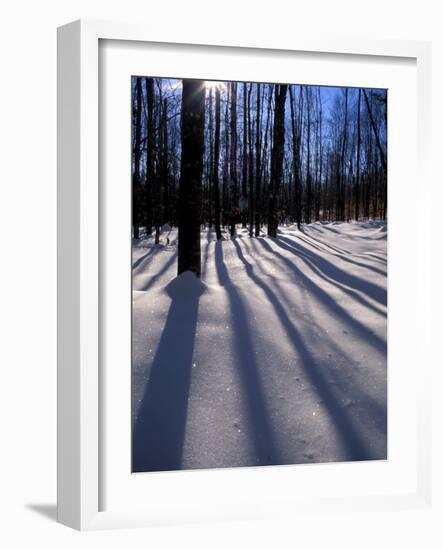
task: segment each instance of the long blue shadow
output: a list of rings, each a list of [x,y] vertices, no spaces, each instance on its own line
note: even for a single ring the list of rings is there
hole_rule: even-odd
[[[165,325],[153,363],[145,393],[139,408],[133,431],[132,450],[132,472],[164,471],[181,469],[190,385],[192,361],[197,320],[199,300],[203,286],[194,285],[188,293],[175,288],[174,283],[179,279],[175,279],[168,287],[168,293],[172,299]]]
[[[139,290],[142,291],[146,291],[165,273],[172,265],[176,260],[177,255],[175,251],[174,253],[172,253],[170,257],[160,270],[154,275],[144,284],[142,286]]]
[[[338,387],[341,395],[351,396],[357,402],[363,404],[364,409],[368,412],[370,420],[384,439],[386,439],[387,429],[387,408],[385,403],[380,403],[367,394],[365,390],[352,378],[345,377],[340,369],[334,369],[332,376]],[[325,333],[321,338],[321,341],[328,350],[332,350],[334,356],[338,363],[343,362],[350,364],[354,361],[354,357],[350,357],[338,344]],[[272,281],[272,288],[278,291],[278,298],[284,303],[290,303],[290,298],[286,292],[281,286],[277,278],[269,274],[267,275]],[[262,273],[265,273],[257,252],[256,243],[256,239],[249,240],[254,251],[250,249],[248,244],[244,241],[244,247],[249,256],[255,254],[254,260]]]
[[[144,254],[139,258],[132,264],[132,269],[135,270],[143,263],[149,259],[151,259],[150,256],[153,256],[160,249],[157,247],[152,247],[149,251]]]
[[[387,346],[386,341],[373,332],[361,322],[353,317],[318,285],[306,276],[294,263],[274,249],[265,240],[261,239],[257,241],[273,255],[281,260],[295,273],[297,280],[301,282],[305,288],[311,291],[314,296],[329,310],[331,314],[345,323],[365,342],[370,345],[384,355],[387,353]],[[272,242],[279,243],[275,238]]]
[[[339,403],[323,374],[321,370],[321,366],[312,356],[306,346],[301,335],[288,316],[273,290],[254,273],[253,266],[246,260],[239,244],[233,241],[238,253],[239,258],[244,265],[249,276],[265,293],[279,318],[285,333],[302,360],[302,365],[307,376],[326,408],[336,428],[345,452],[345,460],[355,461],[360,460],[369,460],[383,458],[375,455],[356,428],[344,409]]]
[[[362,295],[352,288],[345,286],[345,283],[339,281],[335,278],[331,277],[322,271],[311,258],[308,254],[302,250],[297,251],[296,256],[309,266],[317,275],[329,283],[335,286],[358,302],[362,305],[370,309],[376,313],[385,317],[387,317],[387,313],[378,306],[373,304],[366,298],[364,292]]]
[[[215,263],[220,284],[225,287],[228,294],[232,319],[235,350],[238,361],[238,372],[245,397],[248,419],[256,460],[251,464],[244,464],[244,466],[251,465],[274,465],[284,463],[281,458],[275,441],[267,404],[256,361],[253,343],[251,338],[247,313],[240,295],[231,279],[224,262],[223,253],[223,244],[229,242],[220,240],[215,242]]]
[[[280,247],[296,255],[301,254],[309,259],[319,267],[325,274],[334,279],[364,293],[375,301],[383,305],[387,305],[387,293],[386,289],[368,281],[351,274],[339,268],[324,258],[309,250],[290,239],[279,237],[278,239],[274,239],[273,242]],[[385,273],[380,274],[385,275]]]
[[[383,276],[387,275],[386,271],[372,265],[369,265],[364,262],[357,261],[354,257],[355,255],[345,250],[332,245],[310,235],[307,238],[298,234],[292,234],[291,236],[316,249],[321,252],[325,252],[334,256],[345,262],[367,269]],[[282,239],[291,244],[293,243],[293,239],[289,239],[280,236]],[[321,243],[322,246],[319,246],[310,241],[317,243]],[[310,249],[306,249],[307,253]]]

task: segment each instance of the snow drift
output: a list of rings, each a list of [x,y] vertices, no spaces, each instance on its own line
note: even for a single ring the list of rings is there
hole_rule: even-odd
[[[263,237],[252,239],[239,226],[237,239],[216,241],[214,231],[202,231],[202,272],[200,281],[190,272],[176,277],[177,246],[155,246],[149,238],[136,243],[133,250],[133,356],[132,377],[133,471],[147,471],[382,459],[387,457],[387,290],[386,225],[379,222],[358,223],[315,223],[298,230],[293,225],[281,228],[277,239]],[[170,242],[176,244],[176,229],[171,229]]]

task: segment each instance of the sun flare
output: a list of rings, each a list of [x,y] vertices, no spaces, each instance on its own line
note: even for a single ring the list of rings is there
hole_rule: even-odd
[[[223,82],[219,81],[213,81],[211,80],[207,81],[208,80],[204,81],[205,88],[208,90],[213,90],[217,89],[221,90],[224,89],[225,85]]]

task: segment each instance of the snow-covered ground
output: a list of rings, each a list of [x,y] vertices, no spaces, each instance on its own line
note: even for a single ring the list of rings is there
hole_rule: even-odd
[[[176,278],[177,261],[176,230],[162,233],[161,244],[155,246],[150,238],[133,243],[133,365],[132,369],[133,471],[145,471],[380,459],[387,458],[387,226],[380,222],[318,223],[297,230],[295,226],[281,227],[278,239],[263,237],[253,239],[238,225],[238,238],[217,241],[213,230],[202,231],[202,280],[188,272]]]

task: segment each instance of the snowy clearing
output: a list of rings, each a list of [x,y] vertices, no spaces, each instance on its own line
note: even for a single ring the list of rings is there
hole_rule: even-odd
[[[133,358],[132,375],[133,471],[147,471],[387,459],[387,226],[380,222],[340,223],[316,222],[298,231],[295,226],[280,227],[278,240],[267,237],[252,238],[238,225],[238,238],[216,241],[214,230],[201,232],[202,270],[201,281],[188,271],[177,278],[177,229],[162,233],[160,244],[155,246],[151,238],[133,242]]]

